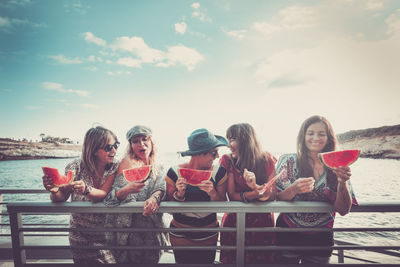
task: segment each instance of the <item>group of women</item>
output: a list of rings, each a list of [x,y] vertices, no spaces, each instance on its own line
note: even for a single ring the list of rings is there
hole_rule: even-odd
[[[156,160],[157,150],[152,138],[152,132],[150,128],[138,125],[128,131],[126,137],[129,142],[125,155],[119,163],[114,158],[119,145],[117,138],[111,131],[100,126],[89,129],[85,136],[81,158],[67,165],[65,171],[74,170],[75,180],[68,186],[56,188],[49,176],[43,176],[43,184],[50,193],[51,200],[55,202],[65,201],[71,196],[71,201],[103,201],[105,205],[112,206],[134,201],[144,202],[143,213],[117,214],[71,214],[70,228],[90,228],[94,227],[119,228],[164,228],[162,213],[157,212],[161,201],[238,201],[247,202],[282,200],[323,201],[331,203],[336,211],[343,215],[349,212],[352,204],[357,204],[349,181],[351,174],[350,167],[340,167],[332,170],[325,168],[318,158],[318,153],[337,150],[337,141],[331,125],[323,116],[312,116],[303,123],[298,135],[296,153],[281,156],[278,162],[271,153],[263,151],[253,127],[246,123],[232,125],[226,132],[226,138],[213,134],[205,129],[199,129],[192,132],[188,139],[188,150],[180,153],[191,158],[187,162],[171,167],[164,171],[162,167]],[[69,236],[74,263],[157,263],[161,256],[161,249],[141,250],[124,250],[123,246],[165,246],[169,242],[174,246],[217,246],[219,232],[201,231],[192,232],[179,230],[186,228],[234,227],[236,223],[236,213],[225,213],[220,223],[215,213],[194,212],[173,213],[168,236],[162,232],[141,231],[137,232],[126,231],[92,232],[71,231]],[[280,232],[276,234],[272,232],[246,232],[245,239],[246,246],[280,245],[285,246],[333,246],[333,233],[328,231],[320,232]],[[306,251],[289,250],[278,253],[259,250],[247,250],[245,256],[246,263],[327,263],[332,252],[328,247],[326,250]],[[330,213],[280,213],[275,226],[288,228],[297,227],[333,227],[335,212]],[[174,254],[176,263],[214,263],[216,254],[215,249],[209,249],[191,251],[174,249]],[[179,175],[178,168],[185,168],[212,171],[211,179],[194,186]],[[246,217],[246,227],[275,227],[274,213],[248,213]],[[152,165],[150,176],[145,182],[127,182],[123,176],[123,170],[146,165]],[[221,232],[220,237],[220,245],[236,245],[236,232]],[[223,263],[235,263],[235,250],[221,250],[219,261]],[[219,146],[229,146],[231,154],[223,155],[218,164],[213,161],[219,157],[218,150]],[[123,248],[112,250],[103,249],[97,250],[83,248],[87,246],[100,246],[104,244]],[[271,187],[264,186],[276,176],[278,172],[278,177]]]

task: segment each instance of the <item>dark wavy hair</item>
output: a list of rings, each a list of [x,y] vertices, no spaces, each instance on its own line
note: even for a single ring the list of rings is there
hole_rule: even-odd
[[[337,139],[330,123],[324,116],[314,115],[305,120],[302,124],[299,131],[297,139],[297,157],[299,172],[299,177],[313,177],[313,168],[310,163],[309,151],[306,145],[305,138],[307,130],[311,124],[322,122],[325,126],[326,131],[328,139],[327,143],[321,152],[327,152],[336,150],[338,145]],[[328,169],[328,183],[336,183],[336,175],[332,171]]]
[[[89,170],[90,173],[99,177],[103,176],[97,172],[95,163],[96,157],[96,152],[99,148],[103,148],[107,143],[109,136],[113,137],[117,141],[118,141],[117,137],[112,131],[105,128],[101,126],[97,126],[89,129],[86,133],[84,139],[82,151],[82,165],[85,169]]]
[[[239,123],[231,126],[227,129],[226,136],[228,140],[232,138],[236,139],[238,146],[238,156],[235,162],[236,167],[243,172],[246,167],[250,171],[254,172],[256,176],[256,180],[257,184],[262,184],[266,182],[268,177],[266,177],[266,163],[268,162],[266,157],[259,142],[254,129],[250,124],[246,123]]]

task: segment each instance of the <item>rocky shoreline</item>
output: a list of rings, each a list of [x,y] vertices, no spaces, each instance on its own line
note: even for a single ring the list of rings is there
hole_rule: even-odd
[[[386,159],[400,159],[400,124],[398,125],[350,131],[336,135],[340,145],[340,149],[360,149],[360,156],[365,158]],[[38,142],[18,141],[7,138],[0,138],[0,161],[7,160],[41,159],[56,158],[72,158],[81,156],[82,145],[66,144],[62,144],[55,142]]]
[[[367,129],[350,131],[345,133],[339,134],[337,136],[341,149],[360,149],[361,153],[360,154],[361,157],[369,158],[382,159],[400,159],[400,125],[396,125],[392,126],[385,126],[377,128],[371,128]]]
[[[55,142],[37,142],[19,141],[7,138],[0,138],[0,161],[9,160],[41,159],[58,158],[72,158],[81,156],[82,147],[81,145],[67,144],[62,144]]]

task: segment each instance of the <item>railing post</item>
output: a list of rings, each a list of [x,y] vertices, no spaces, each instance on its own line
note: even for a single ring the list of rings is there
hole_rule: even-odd
[[[14,265],[15,267],[19,267],[26,263],[26,256],[25,249],[21,249],[21,245],[22,247],[24,245],[24,241],[23,232],[18,231],[22,226],[22,221],[21,214],[16,212],[9,212],[10,223],[11,233],[12,243],[13,253]]]
[[[341,249],[339,249],[338,252],[338,263],[344,263],[344,251]]]
[[[242,212],[238,212],[237,214],[236,231],[236,266],[240,267],[244,266],[245,260],[245,228],[246,230],[245,223],[246,213]]]

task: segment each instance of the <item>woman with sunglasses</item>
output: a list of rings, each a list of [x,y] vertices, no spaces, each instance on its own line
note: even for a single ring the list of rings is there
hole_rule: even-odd
[[[143,213],[113,214],[107,215],[105,227],[110,228],[164,228],[163,219],[163,213],[157,213],[160,202],[163,198],[166,189],[165,182],[162,176],[162,167],[156,161],[156,148],[152,138],[152,133],[151,129],[145,126],[138,125],[133,127],[127,132],[126,136],[129,143],[124,157],[121,162],[117,171],[112,189],[103,202],[109,206],[115,206],[123,203],[140,201],[144,202]],[[148,231],[146,232],[106,232],[107,245],[120,246],[163,246],[167,245],[165,233]],[[122,263],[145,264],[158,263],[162,250],[150,249],[152,250],[113,250],[113,254],[117,263]],[[138,182],[128,182],[124,177],[123,170],[144,166],[145,165],[151,165],[151,171],[146,181]]]
[[[260,201],[275,200],[275,186],[272,186],[263,192],[260,192],[261,187],[275,176],[275,157],[269,153],[263,151],[259,142],[256,136],[254,128],[249,123],[241,123],[230,126],[227,130],[226,134],[231,152],[231,154],[222,156],[220,164],[228,171],[228,187],[227,192],[230,201],[241,201],[245,203]],[[274,227],[274,218],[273,213],[267,213],[251,213],[246,215],[245,227]],[[246,246],[266,246],[274,244],[274,234],[271,232],[247,232],[245,235],[245,242]],[[264,250],[250,250],[245,252],[245,262],[254,264],[269,263],[273,262],[275,254]],[[225,264],[231,264],[236,262],[236,250],[222,250],[220,256],[220,261]],[[232,232],[221,232],[221,245],[229,245],[231,246],[236,244],[236,233]],[[236,227],[236,213],[225,213],[222,219],[222,227]]]
[[[72,170],[75,174],[74,181],[69,185],[62,187],[55,187],[50,177],[43,175],[43,183],[45,188],[51,192],[50,197],[53,202],[65,202],[71,195],[71,201],[91,201],[93,202],[102,201],[110,190],[114,179],[114,174],[117,170],[118,164],[114,159],[119,143],[115,134],[111,131],[101,126],[90,128],[85,134],[81,158],[73,161],[66,166],[65,170],[65,174]],[[70,231],[69,238],[74,263],[84,264],[82,265],[101,263],[115,263],[113,256],[109,250],[104,250],[82,249],[83,247],[94,246],[100,246],[105,244],[105,237],[104,232],[82,232]],[[81,228],[104,227],[105,219],[105,214],[91,214],[71,213],[70,228]],[[74,247],[79,247],[79,249],[74,249]]]
[[[165,178],[167,183],[167,196],[170,201],[184,202],[185,201],[226,201],[226,173],[224,169],[213,165],[214,160],[218,157],[218,146],[227,146],[227,142],[224,137],[215,135],[204,129],[197,129],[188,138],[189,151],[181,152],[181,156],[191,156],[189,161],[169,169]],[[189,213],[174,213],[173,218],[170,224],[171,231],[169,235],[170,241],[173,246],[216,246],[218,238],[218,232],[180,232],[179,228],[200,228],[198,227],[211,228],[218,227],[218,223],[216,213],[202,213],[194,211]],[[209,249],[190,251],[177,249],[173,250],[176,263],[214,263],[216,250]],[[211,180],[203,181],[197,186],[188,184],[186,180],[179,175],[178,168],[184,168],[202,170],[212,170]]]

